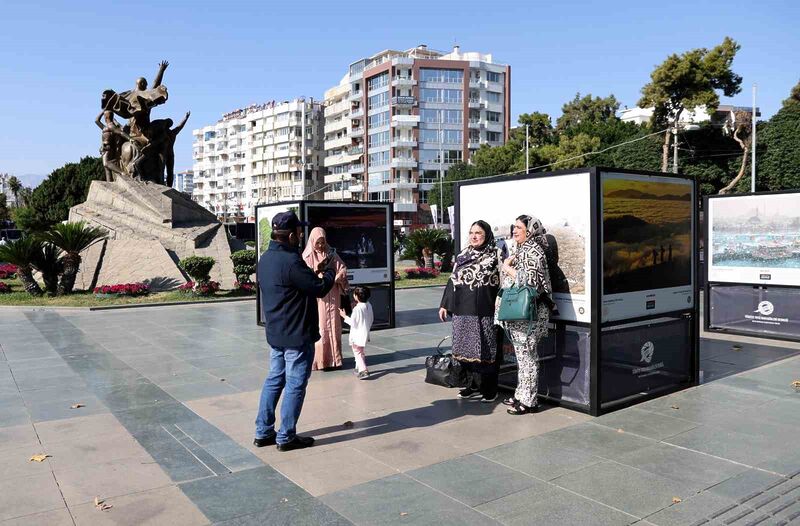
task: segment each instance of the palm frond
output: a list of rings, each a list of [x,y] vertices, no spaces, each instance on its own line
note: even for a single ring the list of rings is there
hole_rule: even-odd
[[[43,239],[53,244],[68,254],[78,254],[93,244],[107,237],[107,232],[99,227],[89,226],[83,221],[75,222],[59,223],[55,225],[47,232],[43,235]]]

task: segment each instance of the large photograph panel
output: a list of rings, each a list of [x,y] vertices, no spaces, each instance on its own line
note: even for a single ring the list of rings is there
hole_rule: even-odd
[[[800,194],[796,193],[765,195],[749,195],[708,199],[709,241],[708,279],[712,282],[800,286]]]
[[[391,221],[387,216],[387,207],[383,205],[352,205],[309,203],[306,206],[307,220],[310,224],[309,228],[320,227],[325,229],[328,243],[343,260],[348,270],[348,278],[352,284],[384,282],[390,281],[389,263],[392,256],[391,233]]]
[[[263,206],[256,208],[256,229],[257,253],[259,257],[266,251],[269,245],[272,229],[272,219],[276,214],[289,211],[294,211],[299,217],[299,206],[295,204],[291,205],[278,204],[278,205]]]
[[[459,186],[459,206],[458,215],[460,240],[458,246],[464,248],[471,224],[477,220],[482,219],[491,225],[499,245],[513,251],[510,227],[519,215],[528,214],[539,218],[547,231],[546,236],[549,242],[548,263],[554,293],[553,298],[558,308],[558,314],[552,318],[570,321],[591,322],[589,265],[590,261],[590,173],[579,173],[483,183]]]
[[[684,309],[693,305],[693,258],[693,209],[694,195],[692,181],[665,177],[611,173],[603,173],[602,178],[602,200],[603,222],[602,236],[603,256],[603,321],[618,320]]]

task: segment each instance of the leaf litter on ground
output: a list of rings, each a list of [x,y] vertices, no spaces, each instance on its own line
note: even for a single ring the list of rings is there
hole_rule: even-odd
[[[51,458],[51,455],[47,454],[36,454],[32,456],[31,456],[29,460],[29,461],[42,462],[47,458]]]

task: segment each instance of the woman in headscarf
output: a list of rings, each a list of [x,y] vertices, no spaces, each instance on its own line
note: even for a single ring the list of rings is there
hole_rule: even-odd
[[[319,227],[315,227],[311,231],[308,241],[302,255],[305,262],[312,269],[316,269],[321,262],[330,256],[331,260],[330,266],[336,271],[335,285],[325,297],[318,299],[319,328],[321,339],[315,343],[315,358],[313,363],[312,370],[337,368],[342,366],[342,355],[341,344],[342,324],[339,310],[341,306],[341,295],[348,291],[347,268],[342,260],[327,243],[325,230]]]
[[[548,243],[545,236],[546,232],[539,220],[531,215],[521,215],[515,221],[513,235],[517,247],[512,255],[504,261],[501,267],[503,278],[503,288],[508,288],[515,284],[535,287],[538,293],[535,318],[531,324],[527,321],[502,322],[504,327],[509,335],[513,345],[518,364],[518,382],[514,396],[502,402],[510,407],[506,411],[513,416],[537,412],[538,374],[538,359],[537,346],[540,339],[547,334],[550,311],[554,304],[551,298],[552,292],[547,263],[547,255]]]
[[[482,402],[492,402],[496,399],[499,367],[497,328],[494,323],[495,302],[499,288],[499,261],[491,227],[484,221],[479,220],[472,224],[469,232],[468,245],[457,257],[453,271],[445,289],[439,311],[439,318],[444,322],[448,314],[452,315],[452,355],[463,364],[469,373],[468,385],[458,393],[458,398],[482,397]]]

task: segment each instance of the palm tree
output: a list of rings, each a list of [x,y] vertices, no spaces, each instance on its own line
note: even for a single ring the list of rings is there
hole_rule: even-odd
[[[26,291],[33,296],[40,296],[43,292],[40,286],[33,277],[33,263],[42,251],[42,242],[31,236],[27,236],[6,245],[0,246],[0,260],[14,265],[18,267],[18,276]]]
[[[407,238],[406,245],[407,246],[406,255],[414,258],[418,265],[421,263],[424,268],[434,268],[433,257],[434,252],[440,246],[447,237],[446,233],[442,230],[438,229],[418,229],[410,233]]]
[[[74,222],[58,223],[43,235],[44,239],[64,251],[63,259],[64,265],[63,273],[58,286],[58,295],[67,294],[72,292],[77,274],[82,260],[80,253],[95,243],[108,237],[106,231],[97,227],[88,226],[84,221]]]
[[[51,243],[44,242],[41,249],[36,255],[31,265],[41,273],[47,293],[51,296],[56,296],[58,287],[58,279],[64,268],[64,262],[61,249]]]
[[[11,176],[8,181],[9,188],[14,196],[15,207],[19,207],[19,193],[22,187],[21,181],[15,176]]]

